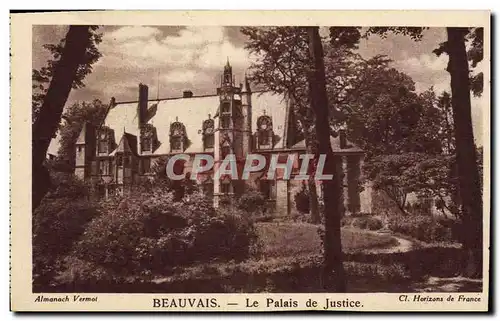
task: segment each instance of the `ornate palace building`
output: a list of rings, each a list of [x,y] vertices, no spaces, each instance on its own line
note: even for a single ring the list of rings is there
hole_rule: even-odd
[[[284,163],[291,152],[297,155],[306,152],[305,140],[301,140],[296,128],[291,103],[286,97],[268,92],[252,92],[246,77],[241,85],[236,85],[229,61],[224,67],[216,93],[212,95],[196,96],[190,91],[184,91],[182,97],[154,100],[148,100],[148,86],[139,84],[138,102],[117,102],[112,98],[105,118],[100,128],[93,128],[88,124],[84,126],[76,144],[76,176],[92,183],[100,195],[105,197],[114,193],[121,193],[151,176],[152,165],[161,157],[167,157],[180,153],[191,155],[191,161],[186,162],[183,169],[187,174],[191,171],[194,155],[202,153],[212,155],[217,166],[229,153],[235,154],[239,168],[248,153],[258,153],[269,158],[276,154]],[[229,202],[249,188],[260,190],[267,198],[270,206],[282,214],[289,213],[295,209],[293,202],[294,196],[306,182],[276,178],[271,180],[266,178],[267,168],[261,172],[251,173],[249,180],[234,180],[224,176],[214,181],[212,173],[199,174],[198,182],[214,201],[214,207]],[[343,174],[344,208],[349,212],[365,211],[371,205],[362,203],[360,197],[360,168],[363,152],[347,140],[344,132],[330,139],[334,154],[343,160],[337,167],[337,174]],[[299,169],[297,162],[293,168],[292,175]],[[318,187],[319,196],[322,190]]]

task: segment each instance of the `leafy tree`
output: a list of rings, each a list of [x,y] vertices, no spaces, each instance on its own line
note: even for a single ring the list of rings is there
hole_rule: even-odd
[[[470,91],[479,96],[482,92],[483,80],[482,72],[472,77],[469,61],[473,69],[483,58],[483,28],[447,27],[447,40],[434,51],[437,55],[448,54],[449,58],[447,69],[451,77],[451,104],[453,112],[454,134],[456,145],[456,154],[461,202],[463,214],[463,226],[467,228],[467,232],[463,240],[463,244],[468,257],[464,271],[466,275],[471,276],[481,275],[482,271],[483,232],[482,219],[482,195],[475,147],[473,135],[471,113],[471,102]],[[389,32],[393,32],[408,35],[415,40],[421,40],[423,28],[395,27],[369,28],[367,35],[374,33],[384,36]],[[465,41],[469,41],[470,49],[466,49]]]
[[[374,188],[383,190],[400,210],[402,213],[406,213],[408,209],[407,197],[411,193],[415,193],[424,198],[429,198],[436,199],[437,206],[446,216],[447,211],[455,215],[459,215],[458,209],[455,204],[456,186],[456,176],[453,175],[453,158],[448,155],[432,155],[424,153],[408,152],[410,153],[383,155],[375,157],[366,165],[366,170],[372,180]]]
[[[97,45],[101,40],[100,35],[96,33],[97,26],[76,25],[70,26],[65,38],[57,45],[47,45],[53,56],[48,62],[48,66],[38,71],[33,72],[34,81],[38,83],[38,91],[33,98],[33,108],[34,120],[32,130],[32,171],[33,175],[32,188],[32,208],[36,209],[49,187],[49,175],[47,170],[43,165],[48,147],[58,128],[66,101],[72,88],[82,87],[84,77],[91,72],[91,65],[99,59],[100,55],[97,49]],[[46,89],[45,84],[50,82]]]
[[[97,127],[101,124],[108,108],[100,100],[96,99],[90,103],[84,102],[77,102],[65,109],[63,116],[62,116],[65,121],[59,130],[60,142],[57,159],[58,163],[67,168],[69,172],[74,172],[75,158],[75,144],[82,129],[85,123],[90,123]]]
[[[346,116],[346,120],[349,137],[366,151],[368,158],[376,155],[397,153],[403,151],[426,151],[434,153],[441,151],[440,140],[434,133],[437,125],[434,120],[438,111],[434,106],[436,99],[430,91],[424,93],[420,95],[415,92],[415,84],[409,76],[389,66],[390,60],[382,56],[378,56],[359,64],[360,71],[356,78],[352,79],[350,88],[347,93],[343,111]]]
[[[296,121],[294,125],[301,129],[309,152],[311,152],[314,139],[314,133],[312,129],[312,115],[310,107],[307,83],[307,71],[309,67],[308,38],[304,29],[297,27],[271,27],[267,28],[257,27],[243,27],[240,31],[248,37],[245,47],[249,52],[257,55],[257,60],[249,67],[249,78],[252,82],[261,85],[267,90],[286,95],[293,105],[293,114]],[[311,193],[309,193],[311,218],[317,224],[320,220],[318,202],[314,180],[312,176],[308,183]],[[295,140],[288,142],[290,145],[295,143],[302,137],[298,136]]]
[[[32,96],[32,121],[34,125],[44,100],[45,95],[47,94],[48,86],[54,74],[57,65],[63,52],[66,41],[66,37],[64,37],[56,44],[46,44],[42,46],[51,53],[51,58],[47,61],[47,65],[40,68],[41,69],[32,69],[32,87],[33,91]],[[83,62],[78,66],[74,80],[72,85],[72,89],[84,88],[85,84],[83,81],[86,76],[92,72],[92,65],[97,62],[101,55],[96,47],[102,40],[102,34],[97,32],[97,26],[90,26],[90,42],[86,50]]]
[[[179,201],[187,195],[194,193],[198,187],[194,181],[190,179],[190,173],[186,173],[186,177],[181,180],[173,180],[169,178],[166,171],[166,167],[169,159],[169,157],[166,156],[158,158],[153,164],[152,166],[152,170],[153,176],[151,181],[148,181],[148,185],[149,185],[153,188],[158,187],[166,191],[172,192],[175,201]],[[183,174],[185,165],[182,160],[178,160],[174,165],[173,171],[177,175]]]
[[[88,190],[84,183],[70,174],[55,171],[51,171],[51,184],[48,192],[42,200],[40,204],[33,213],[33,236],[32,240],[33,248],[33,279],[35,287],[45,287],[49,285],[56,274],[61,270],[62,258],[68,253],[75,242],[83,232],[87,223],[98,214],[98,206],[89,200]]]
[[[302,135],[297,136],[295,140],[288,143],[293,144],[304,137],[309,154],[314,153],[315,145],[314,116],[310,107],[310,99],[307,75],[310,68],[310,58],[307,33],[304,28],[296,27],[245,27],[240,30],[248,37],[246,49],[257,56],[257,61],[250,66],[249,78],[267,90],[286,95],[293,104],[293,116],[296,121],[295,125]],[[328,73],[336,76],[327,78],[332,98],[331,111],[330,115],[338,115],[337,107],[349,86],[346,75],[350,70],[349,65],[354,56],[353,51],[356,47],[360,37],[359,28],[351,27],[331,27],[330,32],[330,41],[327,46]],[[311,217],[315,223],[320,222],[318,203],[314,180],[312,176],[308,183],[309,191]]]

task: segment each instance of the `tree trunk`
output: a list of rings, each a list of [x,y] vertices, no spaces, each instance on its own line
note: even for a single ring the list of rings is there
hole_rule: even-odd
[[[318,143],[318,154],[322,154],[326,155],[326,159],[324,171],[325,174],[333,174],[333,180],[323,180],[325,216],[324,259],[324,265],[323,278],[327,290],[338,292],[346,292],[346,282],[342,260],[341,233],[340,228],[341,214],[339,210],[340,192],[339,178],[335,174],[335,162],[330,143],[330,133],[328,111],[328,102],[326,90],[325,70],[324,65],[322,44],[320,39],[318,27],[308,27],[309,49],[310,58],[313,60],[312,69],[308,76],[310,100],[312,109],[315,114],[316,136]]]
[[[316,187],[316,183],[312,174],[308,181],[310,210],[311,222],[311,223],[316,224],[320,224],[321,220],[318,203],[318,197]]]
[[[43,165],[46,157],[46,153],[50,143],[56,132],[61,119],[62,112],[72,87],[78,68],[84,61],[85,54],[90,42],[90,35],[89,26],[70,26],[69,30],[66,36],[65,45],[56,67],[37,119],[32,128],[32,206],[34,210],[39,204],[41,200],[48,190],[50,185],[49,175],[47,170]]]
[[[313,224],[317,224],[321,222],[321,218],[320,216],[318,202],[318,198],[316,186],[316,182],[314,177],[310,172],[309,175],[308,184],[310,211],[311,221]],[[307,152],[310,154],[314,154],[312,146],[312,142],[307,133],[306,142]]]
[[[456,150],[460,191],[462,202],[462,231],[464,239],[463,245],[467,257],[464,268],[464,274],[469,277],[482,275],[482,243],[483,238],[482,211],[482,194],[480,184],[473,133],[471,115],[471,102],[469,84],[469,70],[464,38],[468,31],[467,28],[460,28],[452,27],[447,29],[448,39],[447,49],[449,56],[448,71],[451,76],[452,104]]]

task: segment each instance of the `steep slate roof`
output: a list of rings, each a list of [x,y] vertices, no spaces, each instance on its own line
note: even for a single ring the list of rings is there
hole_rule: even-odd
[[[131,152],[135,155],[137,155],[137,137],[134,135],[127,133],[123,133],[118,145],[114,151],[110,153],[110,156],[114,156],[117,152],[125,153],[130,151]],[[116,136],[116,131],[115,134]]]
[[[219,104],[219,96],[215,95],[195,96],[189,98],[178,98],[162,99],[158,101],[149,101],[148,109],[157,104],[155,114],[147,121],[156,128],[160,146],[154,151],[153,155],[170,154],[169,134],[170,124],[177,120],[185,125],[187,136],[191,143],[185,153],[203,152],[203,147],[201,131],[203,121],[207,119],[210,113],[212,119],[216,115]],[[252,105],[252,132],[256,131],[257,118],[265,114],[272,117],[274,134],[280,137],[274,148],[284,148],[285,144],[284,132],[286,115],[286,102],[282,95],[274,94],[270,92],[256,92],[251,95]],[[123,132],[139,137],[139,133],[137,112],[138,102],[118,103],[110,109],[103,123],[115,131],[115,141],[119,141]],[[236,99],[241,98],[236,95]]]
[[[341,149],[340,146],[340,139],[338,135],[337,136],[337,137],[330,136],[330,142],[332,149],[333,153],[363,153],[363,150],[348,140],[346,142],[346,148]],[[304,149],[306,148],[305,141],[306,140],[302,140],[291,147],[291,149]]]

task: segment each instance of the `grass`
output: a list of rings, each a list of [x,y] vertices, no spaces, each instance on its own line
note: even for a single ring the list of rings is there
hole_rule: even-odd
[[[279,222],[281,223],[260,223],[256,224],[258,237],[262,247],[261,251],[262,257],[281,257],[296,256],[320,254],[322,245],[318,232],[318,226],[306,223]],[[347,228],[343,228],[341,233],[343,252],[355,252],[360,250],[385,247],[397,244],[397,241],[392,237],[388,235],[380,235],[369,231]]]

